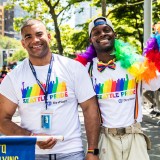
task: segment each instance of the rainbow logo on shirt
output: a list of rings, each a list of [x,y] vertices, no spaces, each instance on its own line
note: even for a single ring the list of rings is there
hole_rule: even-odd
[[[126,78],[122,78],[117,80],[118,81],[112,81],[114,80],[110,79],[104,82],[103,84],[101,83],[95,85],[94,88],[98,98],[100,99],[115,98],[122,97],[135,94],[135,86],[136,84],[135,79],[133,79],[129,80],[128,75],[126,75]],[[95,82],[96,84],[96,79]]]
[[[37,83],[32,86],[27,86],[25,89],[24,85],[25,86],[24,82],[22,82],[22,90],[21,88],[23,103],[32,103],[37,102],[44,101],[44,95],[43,91]],[[66,82],[63,81],[61,82],[60,83],[57,76],[55,81],[51,81],[49,84],[48,91],[48,95],[47,99],[49,100],[53,99],[57,99],[61,98],[68,97]],[[46,88],[46,84],[42,84],[43,87]]]

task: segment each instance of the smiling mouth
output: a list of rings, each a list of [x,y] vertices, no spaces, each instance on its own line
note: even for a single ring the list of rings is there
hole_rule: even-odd
[[[103,40],[98,40],[97,43],[104,43],[102,44],[106,43],[109,43],[109,39],[101,39]]]
[[[104,39],[104,40],[99,41],[103,43],[104,42],[108,42],[109,40],[108,39]]]
[[[43,46],[41,45],[35,45],[30,48],[37,49],[39,49]]]

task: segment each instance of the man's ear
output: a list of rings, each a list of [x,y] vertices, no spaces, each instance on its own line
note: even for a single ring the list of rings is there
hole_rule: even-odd
[[[114,37],[117,38],[117,34],[118,33],[114,32]]]
[[[90,45],[92,45],[92,41],[90,37],[89,39]]]
[[[51,40],[51,34],[49,32],[48,35],[49,43]]]

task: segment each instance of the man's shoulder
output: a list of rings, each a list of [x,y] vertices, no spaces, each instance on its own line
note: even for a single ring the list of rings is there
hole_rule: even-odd
[[[68,65],[69,63],[70,65],[68,66],[76,65],[81,65],[81,63],[75,60],[68,57],[62,56],[63,55],[54,54],[55,63],[57,61],[58,61],[63,64],[65,65],[65,63],[67,67]]]
[[[59,59],[62,60],[60,59],[65,60],[70,60],[68,61],[72,60],[70,61],[74,60],[70,58],[62,55],[57,54],[53,54],[55,59]]]

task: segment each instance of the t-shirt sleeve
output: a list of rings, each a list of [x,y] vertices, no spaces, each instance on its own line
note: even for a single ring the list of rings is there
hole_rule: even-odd
[[[81,103],[89,99],[95,95],[96,95],[93,88],[92,84],[91,79],[86,68],[82,65],[79,63],[77,63],[76,71],[75,76],[75,93],[79,103]]]
[[[7,74],[0,85],[0,93],[7,98],[13,102],[17,104],[18,104],[18,98],[16,97],[16,93],[14,88],[12,84],[12,82],[9,76]]]

